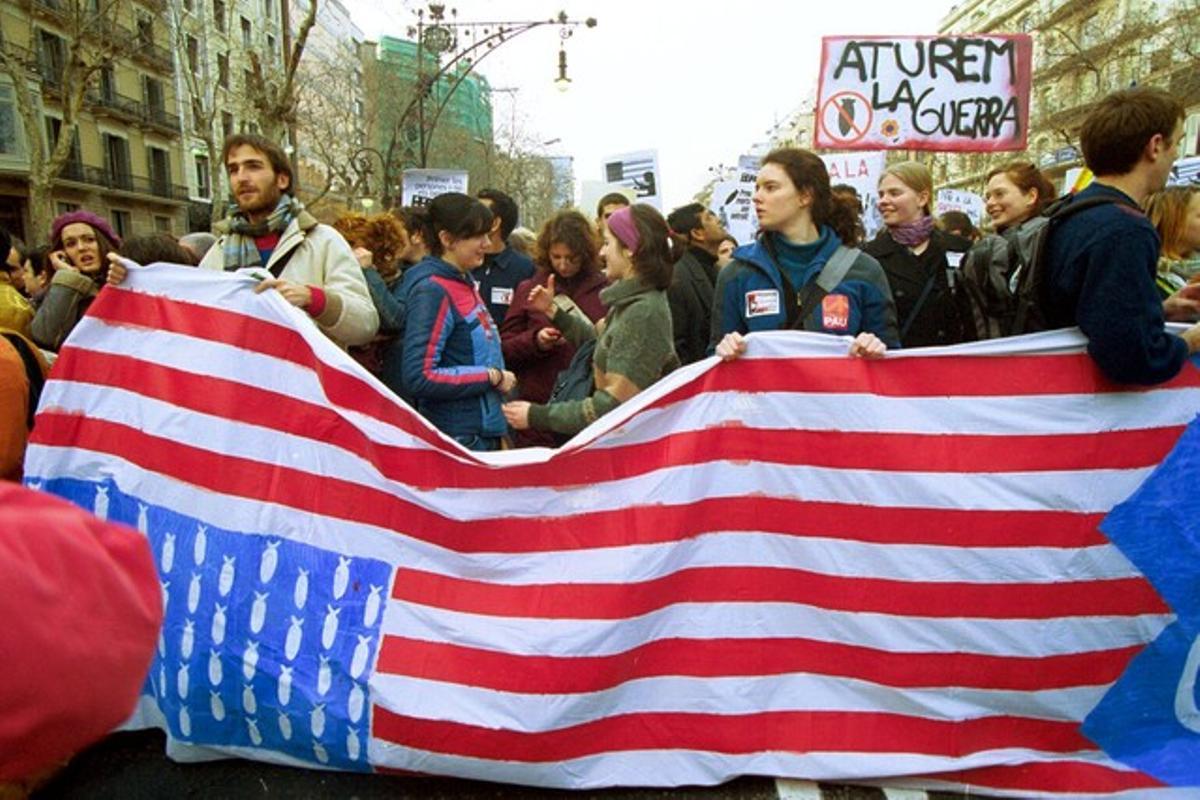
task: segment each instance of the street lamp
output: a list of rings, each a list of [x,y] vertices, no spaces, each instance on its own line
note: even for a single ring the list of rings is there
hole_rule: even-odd
[[[573,22],[563,10],[556,17],[540,20],[459,22],[456,9],[449,9],[450,19],[446,19],[446,6],[442,3],[429,3],[427,21],[425,9],[419,10],[416,26],[409,29],[409,35],[415,37],[417,46],[417,75],[415,96],[399,116],[384,163],[385,167],[389,166],[397,144],[398,133],[403,130],[414,112],[417,119],[417,165],[424,168],[427,164],[432,137],[442,113],[458,88],[484,58],[504,44],[533,29],[547,25],[558,25],[562,43],[572,35],[574,27],[594,28],[597,24],[595,17]],[[567,83],[565,50],[560,42],[559,80]],[[443,96],[434,96],[442,80],[453,73],[453,78]],[[426,54],[431,55],[437,68],[433,75],[426,72]],[[436,103],[431,114],[427,113],[427,100]],[[443,64],[442,56],[452,54]]]
[[[566,92],[570,86],[571,80],[567,75],[567,63],[565,47],[561,43],[558,55],[558,68],[559,72],[555,84],[556,88],[561,92]]]

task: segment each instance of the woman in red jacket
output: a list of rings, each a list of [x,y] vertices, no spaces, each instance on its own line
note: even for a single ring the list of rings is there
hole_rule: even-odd
[[[529,307],[528,298],[533,287],[545,284],[550,275],[555,275],[555,293],[567,295],[594,323],[603,318],[606,310],[600,300],[600,291],[609,284],[599,265],[599,246],[592,226],[580,212],[569,210],[559,212],[543,226],[536,244],[535,263],[538,269],[534,276],[516,287],[511,305],[500,330],[505,363],[517,376],[521,399],[540,404],[547,402],[559,372],[569,365],[575,349],[551,323],[547,317]],[[553,447],[556,443],[553,433],[525,430],[518,433],[517,442],[519,446],[543,445]]]

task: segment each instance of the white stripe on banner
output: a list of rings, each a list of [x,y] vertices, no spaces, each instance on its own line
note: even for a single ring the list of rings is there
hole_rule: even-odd
[[[625,652],[646,643],[674,638],[737,639],[752,633],[757,638],[794,637],[908,653],[966,653],[1033,658],[1132,647],[1152,640],[1173,618],[1172,614],[1117,617],[1100,616],[1023,620],[919,618],[864,612],[845,612],[796,604],[759,602],[710,604],[682,603],[635,618],[615,620],[539,619],[478,615],[405,603],[392,603],[382,625],[386,634],[532,656],[610,655]]]
[[[940,687],[933,689],[910,688],[898,689],[850,678],[805,674],[711,678],[664,677],[633,680],[610,690],[577,694],[518,694],[402,676],[378,674],[372,680],[377,704],[400,715],[527,732],[549,731],[628,713],[754,714],[763,710],[881,712],[935,720],[964,720],[1007,714],[1044,720],[1079,721],[1097,703],[1109,685],[1029,692]]]

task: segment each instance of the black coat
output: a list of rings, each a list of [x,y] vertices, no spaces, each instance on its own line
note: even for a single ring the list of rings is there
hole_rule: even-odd
[[[970,309],[965,291],[957,288],[957,279],[964,255],[973,246],[967,239],[935,229],[926,250],[919,255],[913,255],[908,248],[895,242],[886,228],[862,249],[877,259],[885,271],[896,306],[901,343],[904,348],[955,344],[975,340]],[[913,318],[913,313],[926,286],[932,278],[933,283],[928,295]]]
[[[689,249],[674,266],[672,281],[668,291],[668,297],[672,319],[675,350],[682,364],[689,364],[705,357],[710,335],[714,288],[718,271],[713,256],[695,247]]]

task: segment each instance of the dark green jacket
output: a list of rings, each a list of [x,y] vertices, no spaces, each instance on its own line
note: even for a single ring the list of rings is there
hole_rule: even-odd
[[[582,400],[530,406],[529,420],[532,428],[571,435],[581,430],[601,416],[646,388],[680,364],[674,350],[671,314],[665,293],[635,277],[619,281],[601,292],[600,299],[610,309],[605,319],[595,325],[565,295],[556,296],[553,323],[571,343],[577,346],[588,339],[599,337],[593,359],[594,390],[591,396]]]

